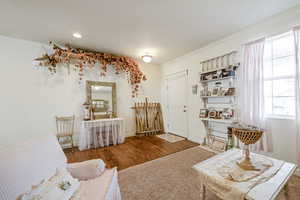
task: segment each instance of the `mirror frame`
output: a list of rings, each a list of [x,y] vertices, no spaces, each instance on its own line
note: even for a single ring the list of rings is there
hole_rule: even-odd
[[[117,117],[117,111],[116,94],[116,83],[114,82],[108,82],[90,81],[86,81],[86,100],[91,106],[92,102],[92,86],[102,86],[111,87],[112,89],[112,116],[113,118]],[[101,116],[105,117],[107,115],[100,115],[102,114],[98,115]]]

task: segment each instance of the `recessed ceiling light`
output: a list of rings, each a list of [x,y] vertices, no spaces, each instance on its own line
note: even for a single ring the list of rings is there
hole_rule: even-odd
[[[73,32],[73,37],[78,38],[78,39],[82,38],[82,35],[80,33],[76,32],[74,34]]]
[[[143,57],[142,55],[142,60],[146,63],[150,63],[152,60],[152,56],[150,55],[144,55]]]

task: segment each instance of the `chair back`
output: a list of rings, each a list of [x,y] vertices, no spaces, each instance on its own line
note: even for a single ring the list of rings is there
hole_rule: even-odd
[[[73,135],[74,129],[74,125],[75,117],[74,115],[72,116],[68,116],[60,117],[56,116],[56,122],[57,132],[57,136],[69,136]]]

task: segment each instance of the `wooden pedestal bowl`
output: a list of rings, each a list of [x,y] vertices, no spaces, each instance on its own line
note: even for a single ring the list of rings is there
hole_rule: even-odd
[[[237,128],[233,128],[232,133],[245,145],[244,150],[244,159],[236,164],[241,168],[245,170],[260,170],[256,168],[251,161],[249,145],[254,144],[260,139],[263,133],[263,131],[257,130],[250,130]]]

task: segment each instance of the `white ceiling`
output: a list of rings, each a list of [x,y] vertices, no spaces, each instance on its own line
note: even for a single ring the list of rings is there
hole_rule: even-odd
[[[51,40],[63,43],[69,43],[76,46],[96,50],[138,57],[147,51],[154,56],[154,62],[161,63],[182,55],[198,48],[210,42],[240,30],[247,26],[299,4],[300,0],[105,0],[0,0],[0,34],[34,41],[45,42]],[[72,33],[77,31],[83,34],[83,38],[79,40],[72,37]]]

